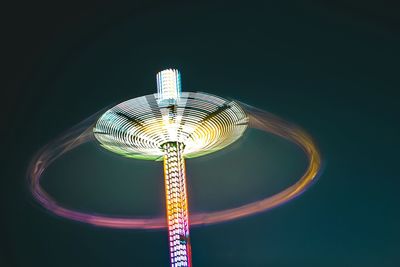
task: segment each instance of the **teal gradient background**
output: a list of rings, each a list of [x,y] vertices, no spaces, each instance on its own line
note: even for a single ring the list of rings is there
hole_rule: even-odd
[[[319,181],[300,197],[269,212],[226,223],[191,229],[193,266],[278,266],[336,266],[390,267],[400,266],[399,159],[399,91],[400,34],[397,7],[382,1],[249,1],[225,3],[176,1],[164,2],[141,1],[124,4],[104,2],[73,4],[66,1],[15,4],[7,8],[3,64],[7,69],[2,88],[2,123],[1,228],[0,266],[77,266],[168,266],[167,231],[107,230],[54,217],[33,201],[29,193],[25,176],[30,160],[41,147],[75,124],[104,107],[156,91],[155,73],[165,68],[174,67],[181,70],[183,91],[202,91],[234,99],[271,112],[302,126],[315,138],[324,159],[324,169]],[[93,143],[85,145],[61,158],[44,174],[43,186],[66,206],[87,211],[124,215],[152,216],[164,213],[162,162],[129,160],[112,154]],[[191,212],[229,208],[273,194],[293,183],[306,168],[306,159],[298,148],[284,140],[252,130],[239,141],[222,152],[187,161]]]

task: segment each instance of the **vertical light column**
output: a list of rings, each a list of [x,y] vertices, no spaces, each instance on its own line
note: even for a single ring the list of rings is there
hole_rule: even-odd
[[[158,102],[160,106],[167,106],[176,104],[176,100],[179,99],[181,92],[181,76],[179,71],[175,69],[167,69],[160,72],[156,75],[157,82]]]
[[[188,266],[192,266],[191,261],[191,249],[189,235],[189,226],[188,213],[187,194],[185,168],[185,163],[182,155],[184,147],[184,144],[177,142],[168,142],[161,147],[165,150],[164,163],[165,187],[166,196],[167,219],[169,236],[170,257],[171,267]]]

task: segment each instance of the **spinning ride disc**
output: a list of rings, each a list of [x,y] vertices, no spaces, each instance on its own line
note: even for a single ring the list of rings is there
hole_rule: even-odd
[[[94,129],[94,134],[96,138],[104,148],[127,157],[154,160],[161,160],[165,153],[161,145],[170,142],[178,142],[186,145],[182,155],[187,158],[192,158],[211,153],[225,147],[239,139],[247,128],[248,116],[240,106],[234,101],[230,101],[214,95],[204,93],[182,92],[173,106],[161,101],[157,94],[142,96],[121,103],[107,111],[99,118]]]

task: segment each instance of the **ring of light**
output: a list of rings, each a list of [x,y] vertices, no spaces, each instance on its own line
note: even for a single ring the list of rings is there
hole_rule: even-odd
[[[261,212],[271,209],[288,201],[299,195],[307,189],[317,177],[321,167],[321,158],[317,148],[309,135],[300,128],[293,125],[267,112],[241,104],[242,108],[245,110],[249,117],[249,127],[271,133],[286,139],[298,145],[304,151],[307,156],[309,161],[307,169],[297,182],[279,193],[258,201],[234,208],[219,211],[203,213],[195,213],[190,216],[190,225],[201,225],[218,223],[235,219]],[[32,194],[40,204],[53,213],[66,218],[98,226],[116,228],[139,229],[154,229],[165,228],[167,225],[164,217],[146,218],[148,219],[129,217],[114,217],[105,215],[91,214],[78,211],[66,208],[56,202],[40,185],[40,179],[43,173],[48,166],[61,155],[86,142],[94,140],[92,129],[94,121],[99,116],[95,115],[73,128],[67,133],[58,139],[44,147],[33,160],[28,172],[28,177]]]

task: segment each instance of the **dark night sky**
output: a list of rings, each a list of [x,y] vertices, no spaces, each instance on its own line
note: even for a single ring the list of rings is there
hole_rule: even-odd
[[[386,1],[286,1],[250,1],[220,4],[209,1],[194,3],[187,1],[132,1],[123,4],[110,1],[74,4],[69,1],[23,1],[4,8],[2,39],[2,62],[7,70],[2,81],[2,128],[1,223],[0,267],[42,266],[168,266],[167,232],[163,231],[118,230],[99,228],[54,217],[33,201],[27,189],[25,174],[30,160],[38,149],[70,127],[108,105],[155,91],[155,73],[169,66],[181,69],[184,91],[202,91],[236,99],[271,112],[302,126],[316,139],[324,158],[324,170],[319,181],[300,197],[269,212],[221,224],[191,229],[194,266],[350,266],[379,267],[400,266],[399,159],[399,116],[400,8]],[[90,143],[66,155],[49,168],[42,183],[61,203],[77,209],[103,213],[146,216],[163,213],[162,167],[159,163],[123,159]],[[190,206],[192,212],[232,207],[270,195],[294,182],[304,169],[306,161],[300,150],[283,140],[250,130],[241,141],[224,151],[188,162]]]

